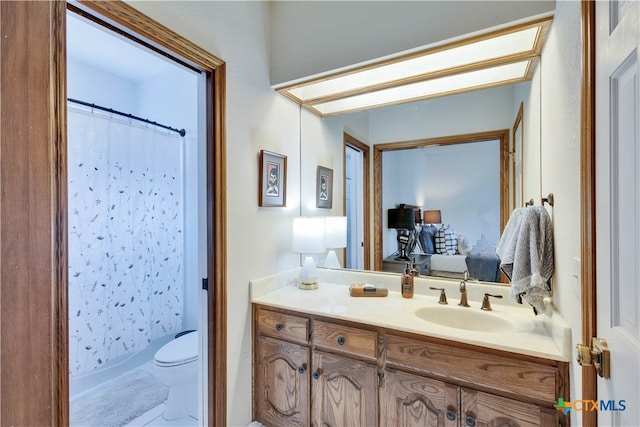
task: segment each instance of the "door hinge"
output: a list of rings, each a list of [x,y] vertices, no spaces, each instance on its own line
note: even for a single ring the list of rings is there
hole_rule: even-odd
[[[208,291],[208,278],[202,278],[202,289],[206,291]]]
[[[597,372],[599,376],[606,379],[610,378],[610,352],[606,340],[593,337],[590,346],[579,344],[576,345],[576,358],[578,363],[582,366],[595,366]]]

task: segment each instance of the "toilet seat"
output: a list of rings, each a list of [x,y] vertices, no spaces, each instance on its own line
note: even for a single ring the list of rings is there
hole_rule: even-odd
[[[184,335],[183,335],[173,340],[166,344],[155,353],[154,360],[154,364],[159,367],[173,367],[187,364],[198,360],[198,330]]]

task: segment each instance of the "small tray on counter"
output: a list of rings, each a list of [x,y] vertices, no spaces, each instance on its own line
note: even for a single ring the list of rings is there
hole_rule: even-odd
[[[386,297],[388,294],[388,289],[383,287],[378,287],[372,284],[364,283],[354,283],[349,286],[349,292],[351,297]]]

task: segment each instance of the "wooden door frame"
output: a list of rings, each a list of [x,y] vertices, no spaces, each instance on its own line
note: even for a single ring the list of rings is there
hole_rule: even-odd
[[[346,154],[347,146],[362,152],[363,164],[362,176],[363,180],[363,234],[364,256],[364,270],[370,270],[370,179],[370,150],[368,145],[348,134],[344,132],[343,139],[343,173],[344,177],[343,184],[343,214],[346,215]]]
[[[188,40],[121,1],[111,1],[99,2],[79,0],[83,6],[121,27],[133,37],[147,41],[187,61],[203,71],[206,76],[207,211],[207,265],[209,289],[207,294],[208,380],[208,417],[210,425],[226,426],[226,336],[227,332],[226,293],[226,251],[213,248],[226,248],[226,173],[225,130],[226,68],[225,63]],[[67,213],[66,190],[66,167],[57,170],[58,193],[60,202],[60,215],[65,218]],[[58,53],[61,71],[65,78],[53,81],[61,92],[66,94],[66,64],[66,48]],[[58,283],[57,293],[60,297],[60,310],[66,314],[68,310],[66,298],[66,279]],[[59,347],[66,347],[68,340],[66,316],[62,317],[58,334],[60,340]],[[60,399],[68,398],[68,379],[58,378]],[[59,408],[58,418],[62,425],[68,425],[68,403]],[[67,248],[66,224],[59,234],[60,242],[66,256]],[[66,97],[60,97],[58,107],[53,111],[66,111]],[[58,117],[56,126],[66,129],[66,117]],[[61,367],[68,366],[68,358],[66,349],[64,359],[59,361]],[[66,159],[66,133],[61,136],[65,141],[61,159]],[[61,25],[62,32],[59,36],[66,43],[65,25]],[[68,377],[68,369],[63,369],[58,376]],[[66,277],[67,265],[65,256],[63,271]]]
[[[499,130],[415,140],[385,143],[374,145],[374,190],[374,269],[381,272],[383,267],[382,220],[382,153],[386,151],[392,151],[432,146],[451,145],[456,144],[494,140],[499,140],[500,170],[499,176],[500,184],[500,230],[504,230],[509,214],[509,195],[508,191],[509,177],[509,147],[510,129]]]
[[[66,6],[64,2],[0,2],[0,25],[3,37],[0,41],[0,205],[0,386],[0,425],[65,425],[68,419],[68,364],[66,236],[67,227],[66,206],[66,160],[65,21]]]
[[[596,235],[595,226],[596,222],[595,163],[595,102],[596,64],[595,57],[596,53],[595,38],[596,23],[595,16],[595,2],[583,0],[581,4],[582,26],[582,61],[583,65],[582,82],[580,150],[581,162],[580,184],[581,200],[581,295],[582,331],[581,338],[583,344],[589,345],[592,337],[597,336],[596,323],[597,318],[595,297],[596,293]],[[591,366],[584,366],[582,370],[582,394],[581,399],[590,400],[597,400],[597,378],[595,369]],[[597,411],[584,411],[582,415],[584,425],[597,426]]]

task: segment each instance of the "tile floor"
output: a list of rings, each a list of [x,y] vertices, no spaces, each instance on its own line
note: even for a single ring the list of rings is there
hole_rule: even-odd
[[[165,420],[162,415],[164,408],[164,403],[150,410],[144,414],[130,422],[126,427],[198,427],[198,420],[194,418],[190,417],[172,421]]]
[[[148,411],[122,427],[198,427],[198,420],[190,416],[182,419],[170,421],[165,420],[162,415],[164,410],[165,405],[164,403]],[[148,362],[138,368],[146,370],[152,374],[152,362]]]
[[[165,420],[162,415],[164,410],[165,405],[164,403],[150,410],[128,423],[124,427],[198,427],[198,421],[196,418],[188,417],[182,419],[171,421]],[[140,367],[152,373],[152,362],[148,362]]]

